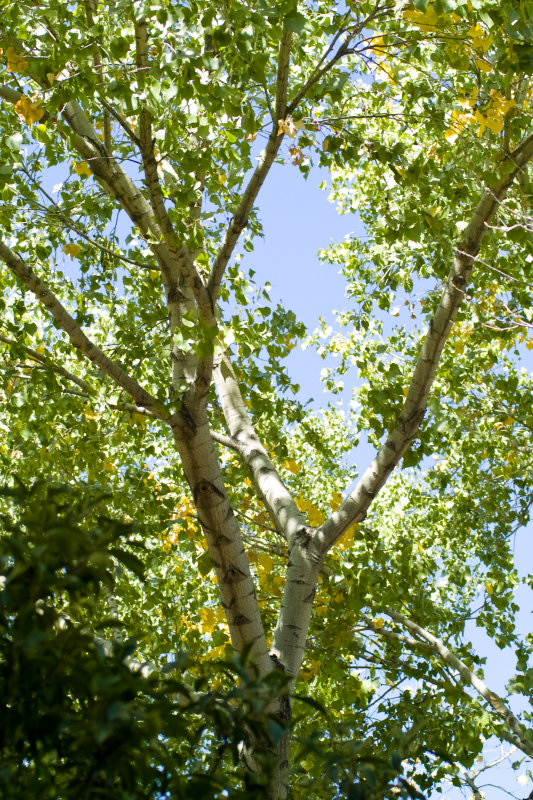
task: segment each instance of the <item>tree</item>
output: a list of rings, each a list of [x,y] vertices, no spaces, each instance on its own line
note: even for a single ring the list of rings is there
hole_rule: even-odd
[[[296,747],[289,756],[290,735],[243,748],[243,764],[252,775],[265,755],[276,766],[264,792],[272,799],[312,792],[314,797],[359,796],[357,769],[376,754],[397,764],[423,790],[463,775],[493,733],[530,757],[533,750],[527,719],[483,682],[482,660],[466,639],[472,617],[500,647],[514,647],[518,661],[512,691],[531,693],[530,638],[516,633],[512,536],[528,520],[531,500],[531,381],[515,359],[531,342],[531,135],[532,3],[514,0],[316,3],[120,1],[110,8],[87,2],[6,3],[3,11],[2,220],[4,386],[2,471],[28,480],[40,475],[109,487],[116,511],[146,524],[146,584],[117,579],[116,602],[129,629],[136,630],[149,612],[153,632],[139,647],[139,657],[160,665],[177,649],[249,652],[249,674],[285,673],[291,693],[304,680],[329,712],[325,723],[311,708],[291,720]],[[279,159],[308,175],[314,163],[329,167],[340,208],[360,213],[369,237],[348,239],[323,254],[344,271],[350,303],[334,332],[324,329],[306,340],[339,361],[326,369],[326,385],[335,393],[347,374],[355,395],[347,416],[333,402],[321,413],[302,406],[282,360],[306,333],[291,311],[275,305],[244,267],[261,228],[257,203],[264,180]],[[363,433],[377,450],[371,465],[358,477],[347,456]],[[282,727],[292,719],[291,703],[283,695],[272,702]],[[314,755],[331,746],[335,752],[327,763]]]

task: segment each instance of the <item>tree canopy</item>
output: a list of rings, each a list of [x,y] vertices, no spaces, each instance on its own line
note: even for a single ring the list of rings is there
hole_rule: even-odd
[[[132,653],[115,648],[116,663],[149,662],[158,673],[185,651],[206,662],[236,658],[244,683],[282,673],[284,690],[260,706],[279,732],[246,740],[240,751],[245,782],[272,763],[263,791],[267,797],[361,797],[405,790],[393,778],[401,772],[412,792],[429,792],[447,779],[478,792],[471,768],[492,735],[516,748],[515,763],[533,754],[527,702],[532,692],[531,635],[516,629],[516,590],[523,579],[513,558],[514,535],[530,520],[532,478],[533,380],[519,360],[533,347],[531,203],[533,4],[530,0],[437,0],[221,2],[154,0],[13,3],[2,8],[0,183],[2,288],[0,332],[2,395],[0,470],[5,484],[15,474],[28,487],[38,479],[110,492],[109,513],[116,520],[141,522],[143,547],[134,558],[130,544],[108,555],[117,563],[107,592],[69,616],[82,639],[112,614],[136,640]],[[276,161],[309,177],[317,165],[330,172],[332,197],[342,212],[358,214],[366,229],[321,253],[346,279],[346,305],[333,325],[307,332],[292,309],[271,301],[268,286],[254,281],[253,243],[261,236],[261,189]],[[507,688],[522,704],[484,684],[483,659],[469,641],[474,625],[516,656],[516,673]],[[325,407],[308,404],[285,366],[286,356],[302,342],[324,356]],[[310,275],[305,264],[290,264],[300,277],[303,292],[319,293],[326,274]],[[365,437],[376,452],[370,466],[353,464],[352,450]],[[69,613],[70,594],[61,591],[50,598],[54,614]],[[353,389],[349,408],[340,408],[336,397],[345,384]],[[363,778],[373,758],[390,768]],[[304,692],[315,702],[293,707],[292,698]],[[121,567],[140,564],[142,580]],[[84,638],[84,659],[95,645]]]

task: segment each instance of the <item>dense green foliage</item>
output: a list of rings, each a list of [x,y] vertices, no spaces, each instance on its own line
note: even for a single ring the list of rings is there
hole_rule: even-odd
[[[55,487],[37,484],[28,492],[21,486],[2,493],[17,504],[2,516],[0,547],[2,586],[1,594],[0,687],[2,726],[0,734],[0,793],[3,798],[125,798],[157,798],[169,795],[176,798],[262,797],[260,788],[239,789],[238,744],[259,736],[269,740],[280,733],[280,725],[266,709],[274,696],[283,692],[285,680],[280,672],[273,672],[265,682],[250,680],[244,665],[235,658],[208,672],[185,653],[176,653],[162,671],[138,660],[137,640],[122,638],[120,620],[105,615],[105,597],[112,597],[116,573],[125,568],[130,581],[143,579],[142,563],[135,554],[141,546],[134,526],[101,515],[106,498],[89,491],[80,493],[67,486]],[[101,619],[95,631],[90,627],[91,619]],[[227,688],[240,677],[242,687]],[[224,691],[219,677],[228,677]],[[214,679],[221,689],[212,688]]]
[[[114,4],[51,1],[3,4],[0,146],[1,277],[0,478],[7,484],[15,471],[28,486],[39,478],[111,492],[106,511],[115,522],[97,523],[94,508],[51,495],[47,508],[61,520],[41,568],[34,559],[49,521],[30,503],[34,521],[6,523],[7,566],[25,562],[4,612],[9,622],[43,632],[27,653],[36,663],[16,691],[39,698],[38,677],[66,670],[47,686],[62,716],[86,705],[90,723],[56,728],[57,716],[38,733],[75,751],[80,736],[90,759],[99,759],[104,739],[120,737],[109,780],[120,781],[121,764],[138,763],[144,792],[158,791],[158,762],[168,769],[171,797],[190,791],[195,756],[184,737],[188,716],[176,711],[172,686],[203,679],[211,664],[245,652],[248,673],[240,689],[204,690],[205,706],[190,698],[189,714],[220,743],[222,713],[237,727],[251,718],[245,683],[285,674],[289,692],[309,694],[328,711],[295,703],[293,718],[279,695],[268,710],[294,738],[290,769],[285,773],[282,735],[252,745],[254,763],[230,770],[232,792],[240,769],[249,782],[262,757],[274,765],[266,796],[283,798],[288,780],[293,797],[359,796],[362,767],[376,758],[387,786],[398,769],[424,793],[448,781],[473,788],[477,759],[492,735],[519,749],[514,761],[533,755],[530,715],[532,634],[516,628],[518,605],[533,581],[514,559],[515,535],[529,522],[533,480],[533,379],[527,367],[533,345],[531,177],[532,140],[533,4],[530,0],[303,1],[119,0]],[[254,241],[261,231],[261,188],[275,162],[312,180],[317,164],[330,170],[332,195],[342,212],[358,214],[366,230],[324,250],[321,258],[346,279],[346,304],[333,325],[307,332],[292,310],[271,302],[269,287],[254,282]],[[314,347],[324,359],[325,407],[308,406],[283,361],[298,344]],[[485,657],[469,641],[476,626],[517,664],[504,698],[482,683]],[[11,701],[16,758],[29,759],[31,708]],[[310,276],[307,265],[290,264],[305,291],[319,295],[325,272]],[[379,453],[368,472],[351,455],[361,440]],[[125,667],[125,657],[154,665],[153,677]],[[7,782],[40,780],[36,754],[34,771],[8,774]],[[56,756],[66,783],[76,758]],[[353,392],[346,408],[336,398],[346,386]],[[58,628],[64,602],[77,608]],[[14,657],[8,634],[1,669]],[[241,734],[227,733],[228,758]],[[133,518],[143,533],[128,536]],[[170,660],[177,672],[161,678]],[[198,774],[208,781],[210,762]]]

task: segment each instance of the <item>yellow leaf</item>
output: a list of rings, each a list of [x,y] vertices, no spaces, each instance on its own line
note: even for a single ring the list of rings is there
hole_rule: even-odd
[[[496,118],[492,116],[488,116],[485,122],[486,126],[494,133],[497,134],[501,132],[503,128],[504,122],[503,117]]]
[[[45,350],[45,346],[43,343],[36,348],[36,352],[41,355],[44,354]]]
[[[318,527],[325,521],[325,517],[321,511],[310,501],[302,497],[296,498],[296,504],[300,511],[307,513],[310,524],[314,527]]]
[[[84,175],[91,176],[92,173],[86,161],[82,161],[75,164],[74,167],[75,172],[79,175]]]
[[[113,472],[117,470],[116,466],[110,461],[106,458],[103,463],[104,470],[108,472]]]
[[[344,532],[338,541],[340,549],[343,550],[350,546],[353,542],[355,534],[359,527],[359,523],[354,523]]]
[[[342,495],[338,492],[334,492],[336,493],[333,493],[330,499],[330,506],[332,510],[332,511],[336,511],[338,509],[342,502]]]
[[[486,590],[489,595],[492,595],[494,591],[494,587],[493,586],[490,582],[486,581],[485,581],[484,585],[485,585]]]
[[[216,616],[215,611],[211,608],[205,608],[200,609],[199,613],[202,623],[202,628],[204,633],[211,633],[215,627],[216,621]]]
[[[476,120],[481,124],[477,132],[477,137],[481,137],[484,132],[486,127],[487,119],[478,109],[475,116]]]
[[[305,158],[304,154],[300,147],[295,145],[288,149],[291,156],[291,163],[296,166],[302,164]]]
[[[225,185],[227,181],[227,177],[224,173],[218,172],[217,175],[218,181],[221,186]]]
[[[291,117],[288,117],[284,120],[278,120],[278,135],[286,134],[292,139],[296,138],[298,132],[296,126]]]
[[[250,142],[256,141],[255,140],[257,136],[257,132],[253,133],[247,133],[245,136],[245,141]]]
[[[99,419],[101,415],[93,411],[89,410],[90,411],[85,411],[84,414],[85,418],[91,420],[95,420]]]
[[[419,553],[422,554],[424,551],[424,547],[419,543],[417,543],[417,548]]]
[[[458,137],[459,137],[459,133],[454,129],[450,128],[445,132],[444,136],[445,138],[450,144],[454,144]]]
[[[308,516],[310,524],[314,527],[318,527],[323,524],[325,520],[325,516],[320,510],[314,507],[308,511]]]
[[[374,619],[373,620],[373,626],[379,629],[383,628],[384,624],[384,619],[382,618],[376,618]]]
[[[39,101],[35,102],[24,94],[17,102],[14,107],[17,114],[23,118],[28,125],[31,125],[42,118],[44,114],[43,110],[38,108],[38,103]]]
[[[63,252],[68,255],[74,258],[78,255],[81,250],[80,245],[74,243],[70,243],[63,247]]]
[[[467,31],[467,35],[473,39],[472,45],[475,50],[483,52],[487,51],[492,43],[492,35],[485,32],[478,22],[476,25]]]
[[[298,474],[301,470],[302,469],[301,465],[296,462],[293,460],[288,460],[284,462],[282,466],[286,469],[294,474]]]
[[[493,66],[489,63],[482,59],[478,58],[475,61],[476,66],[482,71],[486,73],[491,73],[493,70]]]
[[[9,46],[6,51],[7,61],[6,72],[11,73],[22,73],[26,70],[28,63],[21,54],[17,54],[12,46]]]
[[[436,27],[435,26],[437,21],[437,14],[433,6],[429,5],[425,13],[414,9],[408,9],[404,11],[402,16],[406,20],[411,22],[424,31],[428,31]]]
[[[261,553],[258,557],[257,562],[260,567],[264,572],[269,573],[271,572],[274,565],[274,560],[269,554],[265,553]]]

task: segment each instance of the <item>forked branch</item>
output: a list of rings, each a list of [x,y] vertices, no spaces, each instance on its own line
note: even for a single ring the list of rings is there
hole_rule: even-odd
[[[456,248],[453,263],[438,307],[431,321],[417,361],[409,389],[395,426],[386,441],[349,496],[317,532],[314,545],[323,557],[349,526],[363,520],[373,500],[381,489],[416,435],[425,414],[427,401],[441,355],[452,328],[453,323],[465,296],[465,290],[471,275],[472,268],[486,232],[488,223],[514,180],[533,156],[533,135],[530,135],[502,164],[504,169],[511,167],[498,182],[484,191]]]

